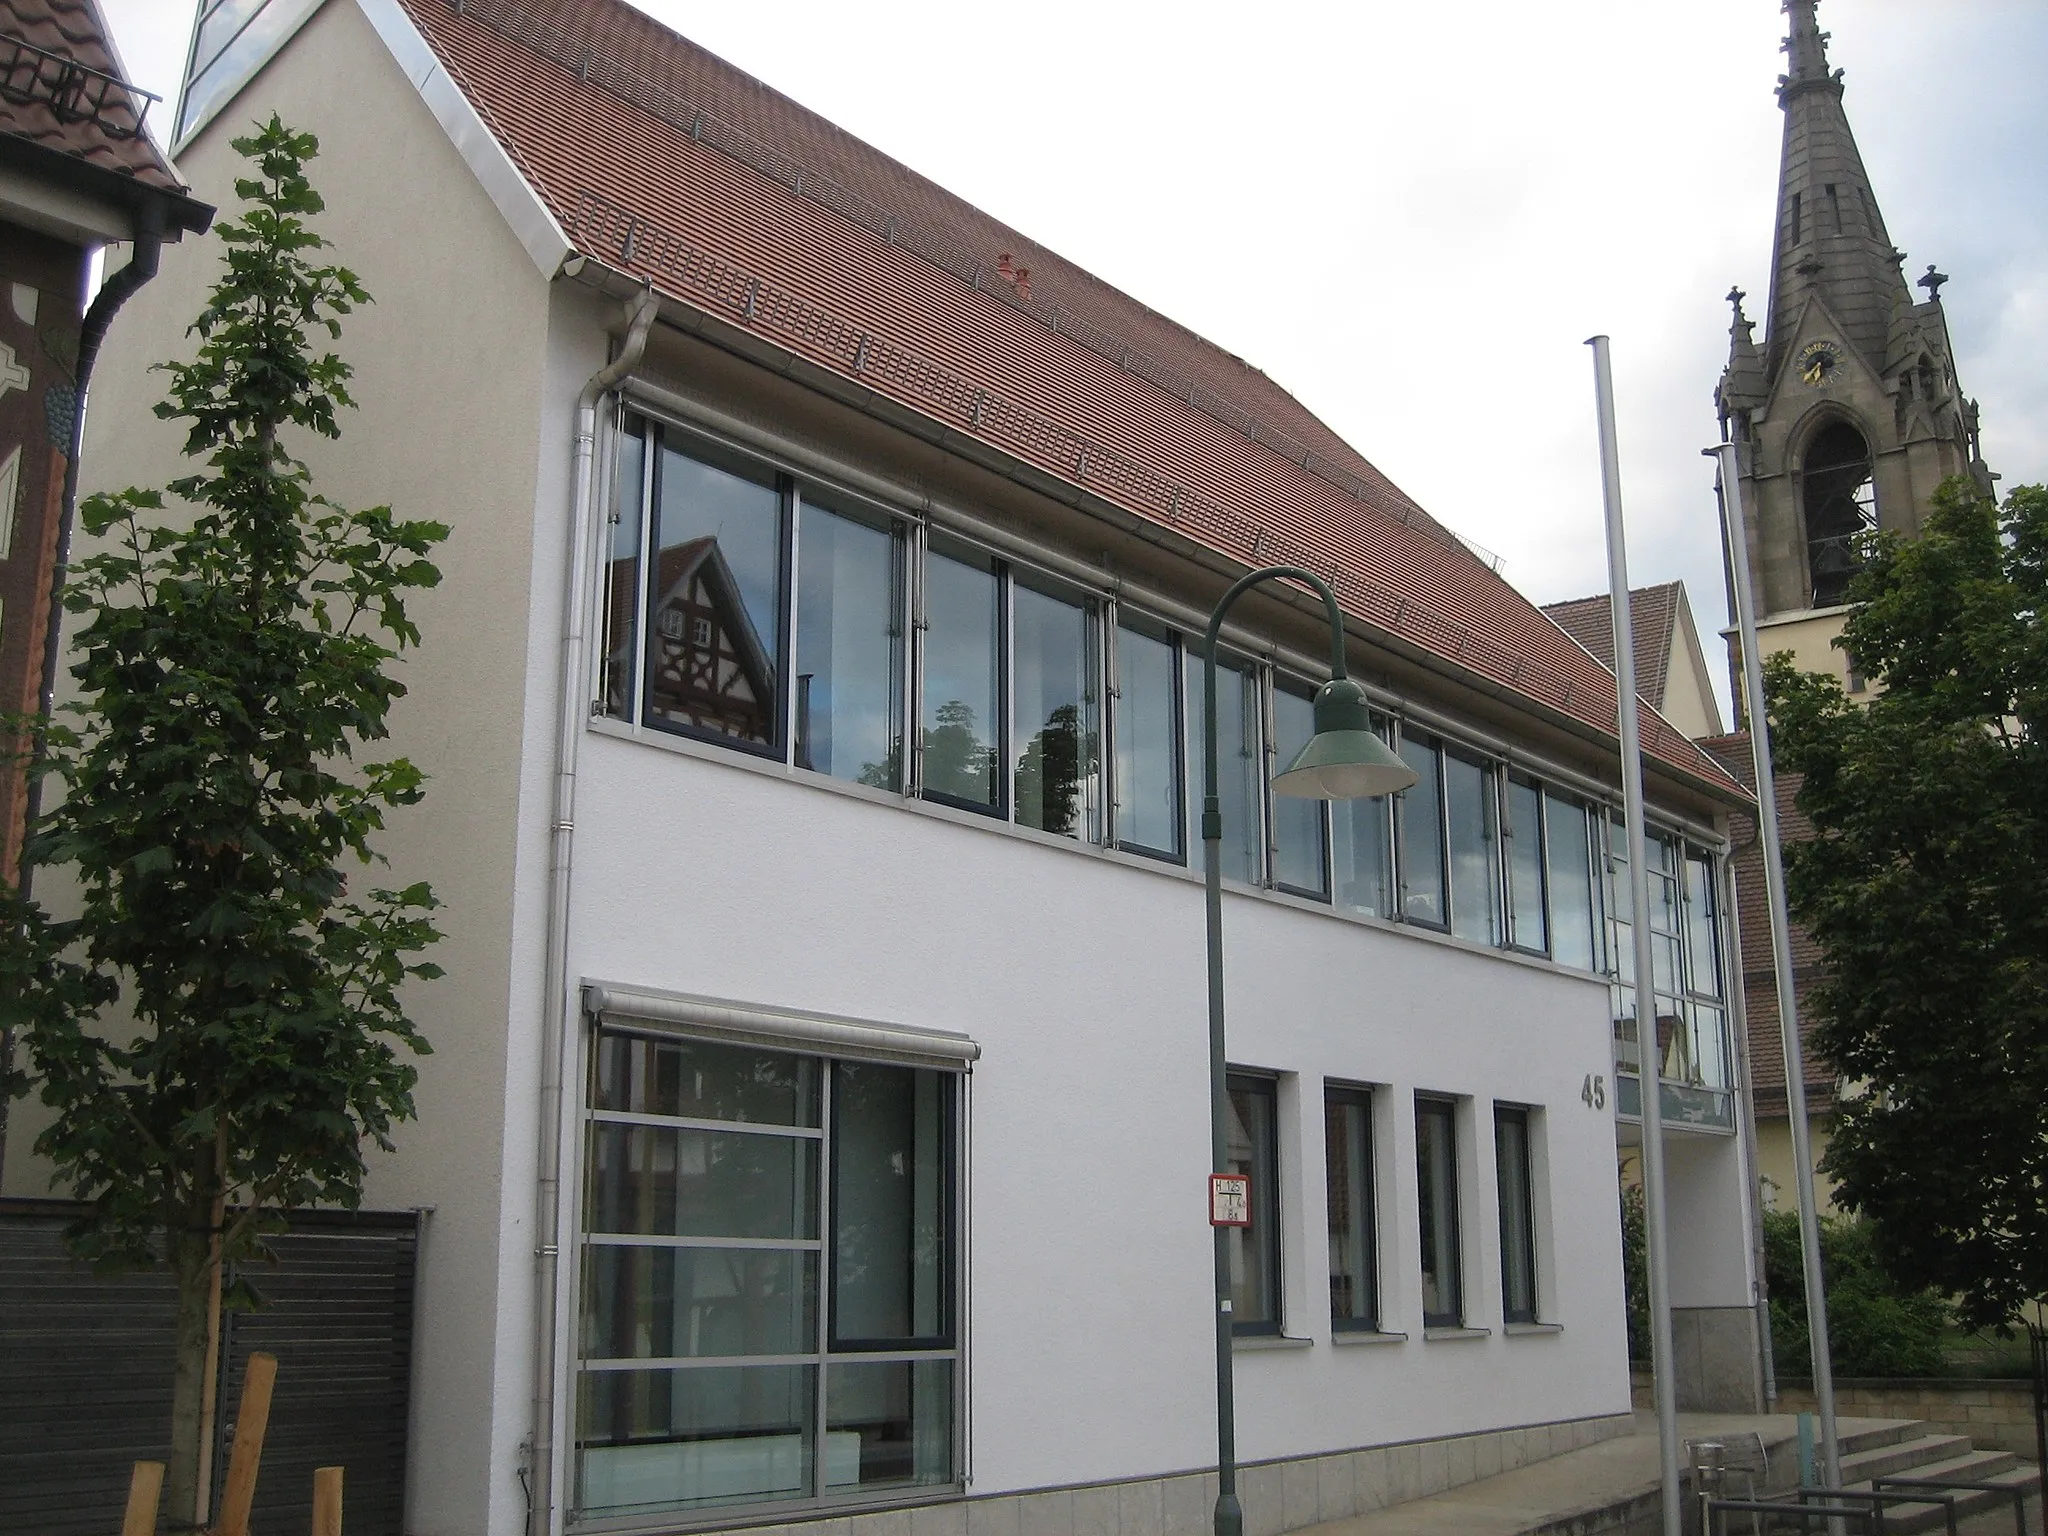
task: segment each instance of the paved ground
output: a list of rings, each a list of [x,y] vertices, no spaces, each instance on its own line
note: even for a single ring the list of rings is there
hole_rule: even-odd
[[[1654,1530],[1658,1479],[1658,1441],[1654,1416],[1638,1412],[1633,1433],[1446,1492],[1373,1513],[1317,1526],[1295,1536],[1518,1536],[1543,1527],[1569,1531],[1574,1517],[1588,1517],[1635,1499]],[[1741,1429],[1761,1432],[1775,1462],[1780,1454],[1795,1454],[1797,1422],[1793,1416],[1682,1415],[1679,1426],[1681,1438],[1704,1438]],[[1960,1536],[2017,1536],[2010,1508],[1973,1518],[1961,1528]],[[1840,1428],[1845,1436],[1886,1421],[1843,1418]],[[2029,1534],[2039,1531],[2038,1507],[2028,1499]]]

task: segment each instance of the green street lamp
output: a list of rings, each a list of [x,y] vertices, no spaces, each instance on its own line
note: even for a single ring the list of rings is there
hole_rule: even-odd
[[[1269,579],[1289,579],[1313,588],[1325,602],[1331,631],[1331,679],[1320,688],[1313,701],[1314,735],[1293,762],[1272,780],[1273,792],[1284,796],[1327,799],[1375,798],[1400,792],[1417,782],[1417,776],[1372,730],[1364,690],[1347,675],[1342,617],[1334,592],[1324,580],[1296,566],[1272,566],[1244,575],[1224,593],[1207,627],[1204,650],[1203,797],[1201,828],[1204,850],[1210,1066],[1212,1173],[1222,1174],[1226,1167],[1228,1106],[1221,922],[1221,810],[1218,785],[1216,654],[1219,634],[1227,612],[1245,591]],[[1214,1511],[1214,1536],[1242,1536],[1242,1513],[1236,1491],[1232,1296],[1229,1224],[1218,1220],[1212,1203],[1215,1279],[1215,1332],[1217,1377],[1218,1495]]]

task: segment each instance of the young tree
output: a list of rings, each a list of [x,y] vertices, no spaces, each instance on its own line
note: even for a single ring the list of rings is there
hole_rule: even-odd
[[[1769,665],[1775,761],[1805,776],[1798,803],[1813,821],[1816,837],[1787,851],[1792,909],[1820,946],[1828,969],[1816,989],[1816,1046],[1856,1090],[1841,1099],[1826,1166],[1838,1181],[1837,1201],[1876,1220],[1881,1257],[1903,1286],[1952,1294],[1965,1326],[2007,1325],[2048,1289],[2048,742],[2048,489],[2021,487],[1999,509],[1965,479],[1943,485],[1920,538],[1879,537],[1850,594],[1855,606],[1841,643],[1878,690],[1867,705],[1852,705],[1832,679],[1798,673],[1783,655]]]
[[[236,182],[242,217],[219,227],[226,267],[192,329],[201,342],[192,362],[162,365],[172,381],[159,416],[184,423],[193,473],[157,490],[90,497],[80,519],[99,547],[66,581],[79,694],[66,723],[34,725],[63,798],[30,829],[27,863],[64,872],[79,890],[57,916],[0,888],[0,1023],[15,1028],[51,1123],[34,1145],[90,1211],[70,1233],[76,1250],[101,1267],[169,1265],[179,1293],[169,1516],[194,1519],[219,1265],[261,1253],[266,1222],[287,1206],[360,1201],[365,1138],[387,1147],[391,1126],[412,1115],[413,1053],[428,1049],[401,1006],[400,984],[439,973],[413,957],[436,938],[426,884],[351,896],[345,867],[370,862],[385,808],[418,801],[423,777],[406,759],[352,764],[357,745],[385,738],[387,710],[406,690],[384,669],[417,636],[404,597],[439,580],[426,555],[447,529],[375,508],[350,513],[314,493],[288,442],[293,433],[335,438],[351,369],[308,341],[368,298],[348,270],[312,260],[327,243],[306,224],[323,204],[303,173],[317,143],[275,120],[235,145],[255,174]]]

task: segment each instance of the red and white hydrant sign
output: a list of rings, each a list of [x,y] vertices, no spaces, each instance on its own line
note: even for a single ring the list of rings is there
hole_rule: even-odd
[[[1238,1174],[1212,1174],[1210,1181],[1210,1225],[1218,1227],[1250,1227],[1250,1176]]]

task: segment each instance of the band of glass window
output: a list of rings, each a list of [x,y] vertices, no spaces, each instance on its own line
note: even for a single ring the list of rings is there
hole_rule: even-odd
[[[1181,631],[1120,602],[920,525],[868,500],[800,477],[648,414],[626,411],[618,438],[599,683],[601,713],[643,728],[694,737],[879,790],[918,797],[1050,834],[1185,865],[1197,841],[1187,775],[1202,722],[1198,678]],[[1625,935],[1625,843],[1618,815],[1434,734],[1385,717],[1376,722],[1419,779],[1392,802],[1284,802],[1266,791],[1274,762],[1306,739],[1312,684],[1242,655],[1224,656],[1217,698],[1226,877],[1614,978],[1617,1060],[1627,1069],[1636,1055],[1631,951]],[[1648,840],[1667,898],[1657,906],[1660,1059],[1668,1079],[1706,1091],[1724,1112],[1731,1085],[1711,855],[1658,832]]]

